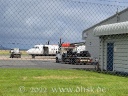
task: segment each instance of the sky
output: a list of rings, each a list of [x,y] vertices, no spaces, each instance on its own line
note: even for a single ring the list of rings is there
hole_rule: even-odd
[[[58,44],[60,38],[61,38],[63,42],[69,42],[73,43],[78,42],[83,42],[82,37],[82,31],[101,21],[115,14],[118,7],[119,11],[127,7],[128,3],[128,2],[124,2],[127,0],[74,0],[0,0],[0,46],[8,48],[13,48],[17,47],[23,49],[28,49],[36,44],[46,44],[47,41],[50,41],[50,44]]]

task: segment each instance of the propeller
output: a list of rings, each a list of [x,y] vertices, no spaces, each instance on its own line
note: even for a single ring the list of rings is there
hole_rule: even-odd
[[[58,43],[60,49],[61,47],[64,42],[63,43],[61,37],[59,42]]]

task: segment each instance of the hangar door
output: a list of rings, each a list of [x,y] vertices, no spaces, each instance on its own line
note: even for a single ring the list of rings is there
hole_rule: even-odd
[[[107,43],[107,71],[113,71],[113,57],[114,47],[114,43]]]

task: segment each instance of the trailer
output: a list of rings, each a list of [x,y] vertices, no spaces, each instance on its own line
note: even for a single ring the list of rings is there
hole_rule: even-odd
[[[76,47],[68,46],[70,47],[61,47],[60,50],[56,55],[56,63],[60,63],[71,64],[85,64],[83,65],[87,64],[91,64],[92,63],[92,59],[90,53],[87,51],[81,51],[80,53],[74,52],[73,53],[73,49]]]
[[[10,58],[21,58],[21,53],[19,48],[14,48],[10,50]]]
[[[85,64],[83,65],[91,64],[91,60],[92,61],[90,58],[86,57],[68,57],[64,58],[64,61],[62,61],[66,64],[80,64],[78,65],[83,64],[81,65]]]

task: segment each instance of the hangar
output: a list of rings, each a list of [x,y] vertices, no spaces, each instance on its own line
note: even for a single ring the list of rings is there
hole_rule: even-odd
[[[115,13],[114,15],[96,24],[87,29],[85,29],[82,33],[82,39],[85,40],[86,48],[86,50],[88,50],[93,58],[93,59],[98,58],[99,58],[100,54],[100,49],[99,51],[100,43],[99,37],[95,37],[93,33],[93,31],[95,28],[96,27],[102,25],[110,24],[122,22],[128,21],[128,8],[125,9],[120,12]]]
[[[108,24],[99,26],[94,29],[94,36],[99,37],[100,42],[99,53],[100,53],[99,56],[99,61],[100,69],[102,70],[111,71],[124,72],[128,72],[128,21],[124,22],[122,22],[118,23]]]

